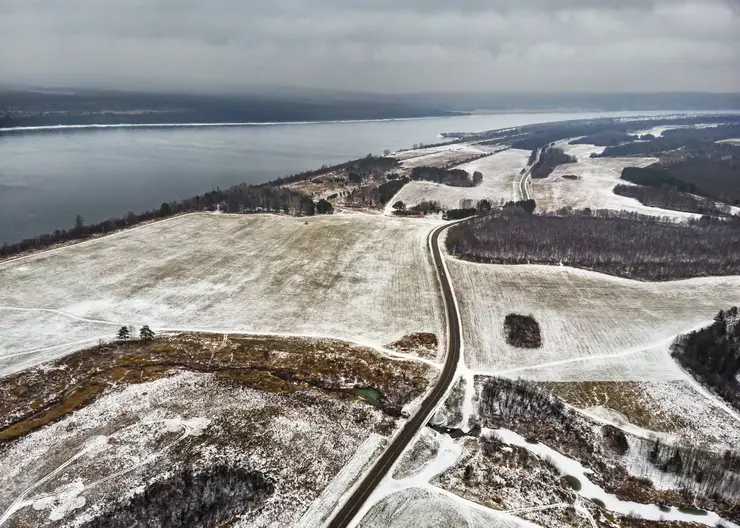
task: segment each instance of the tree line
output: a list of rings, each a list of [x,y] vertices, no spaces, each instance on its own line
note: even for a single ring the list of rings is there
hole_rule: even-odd
[[[671,347],[673,357],[705,385],[709,387],[740,411],[740,346],[740,318],[738,307],[733,307],[726,311],[720,309],[711,326],[677,337]]]
[[[410,179],[416,181],[421,180],[434,182],[436,183],[459,187],[471,187],[479,185],[482,181],[482,172],[476,171],[471,175],[466,171],[462,169],[451,169],[436,167],[418,166],[413,168],[410,175]]]
[[[688,443],[686,445],[669,443],[664,443],[659,439],[652,441],[642,441],[639,445],[639,455],[644,458],[655,468],[666,475],[668,482],[673,483],[688,496],[723,497],[735,503],[740,498],[740,453],[728,450],[718,452],[701,449]]]
[[[285,185],[325,175],[337,173],[353,175],[360,179],[384,180],[386,172],[398,166],[400,162],[395,158],[368,154],[364,157],[332,166],[325,165],[315,170],[305,171],[260,184],[240,184],[224,189],[217,188],[208,192],[178,201],[165,202],[158,208],[140,213],[130,212],[123,216],[88,224],[78,215],[69,229],[60,229],[12,243],[5,242],[0,248],[0,258],[15,255],[29,250],[42,249],[56,244],[98,236],[146,222],[188,212],[209,211],[221,211],[229,213],[278,213],[299,216],[333,213],[333,206],[326,198],[315,201],[310,197]],[[362,203],[369,205],[380,205],[377,186],[356,192]]]
[[[500,211],[454,226],[449,230],[446,242],[448,251],[454,255],[471,261],[505,264],[544,264],[573,266],[624,277],[654,281],[704,276],[740,274],[740,218],[713,221],[705,216],[700,220],[680,224],[634,213],[607,211],[561,211],[557,213],[534,215],[512,209]]]
[[[647,187],[640,185],[631,185],[619,184],[614,187],[613,192],[618,195],[636,199],[641,203],[646,206],[713,216],[727,216],[731,214],[731,208],[724,204],[719,204],[715,201],[672,189],[668,187]]]
[[[137,214],[132,212],[120,218],[112,218],[99,222],[86,225],[79,215],[74,221],[73,227],[69,229],[58,229],[53,232],[26,239],[10,244],[6,242],[0,248],[0,257],[15,255],[28,250],[44,248],[56,244],[101,235],[149,221],[164,218],[181,213],[203,211],[221,211],[229,213],[281,213],[299,216],[309,216],[319,213],[316,202],[306,195],[286,187],[260,186],[241,184],[224,190],[218,189],[176,202],[163,203],[160,208]],[[327,204],[322,203],[320,210],[331,211]]]
[[[659,137],[641,138],[647,140],[622,143],[617,145],[607,146],[601,154],[592,154],[593,157],[652,156],[682,148],[687,154],[708,156],[718,152],[731,152],[732,145],[715,144],[720,140],[740,137],[740,124],[734,124],[703,128],[681,128],[665,130]]]
[[[537,162],[532,168],[531,175],[533,179],[538,179],[547,178],[552,172],[556,166],[563,164],[576,163],[578,159],[573,156],[566,154],[562,149],[554,147],[548,147],[543,149]]]
[[[740,205],[740,149],[732,146],[737,152],[733,155],[722,155],[718,157],[701,157],[695,156],[664,164],[656,163],[646,167],[627,167],[622,171],[621,179],[640,185],[668,189],[673,191],[694,194],[710,199],[734,205]]]

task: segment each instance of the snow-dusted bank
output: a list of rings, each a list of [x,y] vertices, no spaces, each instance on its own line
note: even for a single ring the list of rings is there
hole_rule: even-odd
[[[680,511],[676,508],[669,508],[661,510],[658,505],[642,504],[634,502],[620,500],[613,494],[605,492],[601,487],[591,482],[588,477],[590,471],[577,461],[563,455],[557,451],[544,444],[527,442],[525,438],[513,431],[506,429],[498,429],[493,431],[484,431],[484,433],[493,434],[507,444],[521,447],[552,463],[563,475],[577,478],[581,487],[577,491],[583,497],[590,500],[596,499],[603,502],[606,509],[628,516],[657,521],[679,521],[689,523],[697,523],[707,526],[716,526],[720,524],[729,528],[740,528],[737,524],[724,520],[711,511],[699,515]]]
[[[68,353],[104,336],[115,337],[116,326],[149,324],[152,328],[236,332],[267,332],[335,337],[381,346],[412,332],[430,332],[442,336],[443,318],[436,282],[427,247],[427,234],[438,220],[415,221],[368,214],[340,214],[306,219],[267,215],[240,215],[192,214],[91,241],[0,264],[0,374],[6,374]]]

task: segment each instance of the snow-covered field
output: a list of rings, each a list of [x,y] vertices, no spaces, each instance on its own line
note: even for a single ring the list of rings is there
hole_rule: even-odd
[[[457,187],[422,181],[411,182],[404,186],[394,198],[389,201],[385,211],[388,213],[392,212],[392,204],[399,200],[403,201],[407,206],[412,206],[424,201],[438,201],[443,208],[459,208],[462,200],[471,200],[474,206],[478,200],[487,199],[495,203],[512,200],[519,199],[519,190],[516,184],[521,170],[526,166],[530,152],[516,149],[509,149],[456,167],[467,171],[471,174],[476,171],[482,172],[483,176],[482,182],[476,187]]]
[[[570,145],[565,141],[556,143],[557,147],[561,148],[567,153],[577,157],[578,163],[560,165],[555,168],[548,178],[532,180],[532,195],[536,202],[538,211],[555,211],[563,207],[622,210],[656,216],[667,217],[680,220],[700,216],[694,214],[645,206],[635,199],[617,195],[612,191],[617,184],[630,184],[620,179],[622,170],[626,167],[644,167],[656,162],[656,158],[643,157],[607,158],[590,158],[590,153],[601,153],[605,148],[592,145]],[[565,179],[565,175],[577,176],[577,179]]]
[[[666,352],[675,335],[706,325],[718,311],[740,303],[740,277],[711,277],[659,283],[640,282],[567,267],[535,265],[497,265],[479,264],[448,258],[447,263],[461,311],[466,363],[475,372],[492,372],[542,381],[629,380],[682,379],[682,374]],[[524,350],[506,344],[503,334],[503,320],[508,313],[533,314],[542,331],[543,347],[536,349]]]
[[[373,507],[357,526],[363,528],[537,528],[537,525],[517,518],[513,515],[478,506],[437,489],[409,487],[389,495],[377,503]]]
[[[341,214],[303,219],[269,215],[190,214],[88,242],[0,264],[0,376],[61,355],[103,337],[113,338],[118,325],[149,325],[154,329],[173,329],[300,334],[338,337],[379,346],[413,332],[443,333],[443,319],[436,280],[426,244],[428,232],[439,221],[402,219],[370,214]]]
[[[394,153],[393,156],[401,161],[401,165],[405,168],[410,169],[417,166],[443,166],[486,153],[491,152],[491,148],[464,143],[449,145],[402,151]]]
[[[304,514],[314,517],[316,527],[327,514],[321,506],[308,509],[318,496],[331,508],[336,501],[336,489],[346,489],[393,429],[394,422],[377,409],[310,390],[286,395],[257,391],[220,379],[212,374],[185,373],[112,391],[92,404],[3,448],[0,458],[0,526],[76,526],[119,501],[143,492],[147,482],[164,480],[188,467],[198,472],[214,466],[236,467],[261,474],[275,486],[259,510],[249,512],[235,527],[275,527],[294,526]],[[243,513],[244,505],[230,505]]]

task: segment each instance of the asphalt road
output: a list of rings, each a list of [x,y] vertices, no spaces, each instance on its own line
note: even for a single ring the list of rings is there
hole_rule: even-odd
[[[448,324],[446,361],[437,383],[414,416],[409,419],[401,431],[377,461],[365,478],[342,507],[334,515],[326,526],[330,528],[346,527],[357,514],[376,487],[421,428],[425,426],[455,378],[460,352],[460,324],[450,284],[444,268],[438,242],[440,234],[454,223],[450,223],[436,228],[432,233],[429,239],[430,250],[442,292]]]
[[[527,200],[530,198],[529,193],[527,186],[527,182],[530,178],[532,169],[536,164],[539,160],[541,149],[539,149],[537,153],[536,159],[527,169],[518,183],[520,188],[520,192],[521,200]]]

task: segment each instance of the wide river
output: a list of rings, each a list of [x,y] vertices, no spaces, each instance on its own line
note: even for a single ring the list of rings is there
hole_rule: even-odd
[[[157,207],[163,202],[200,194],[219,186],[223,188],[242,182],[260,183],[293,173],[341,162],[368,154],[410,147],[414,144],[439,142],[440,132],[481,131],[542,122],[597,117],[639,115],[634,112],[600,113],[499,114],[404,120],[258,125],[219,127],[106,128],[3,132],[0,136],[0,244],[72,226],[76,215],[81,214],[87,223],[123,215],[130,211],[140,212]],[[659,115],[673,112],[640,112],[640,115]]]

